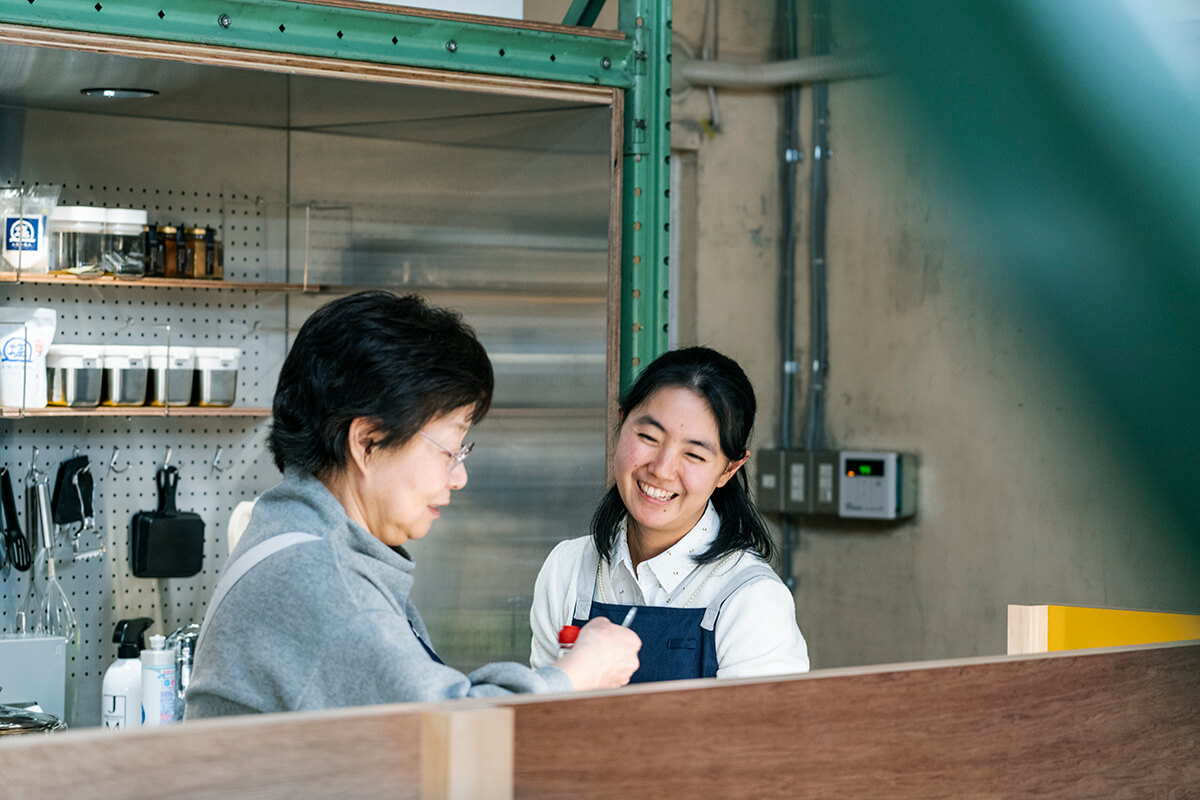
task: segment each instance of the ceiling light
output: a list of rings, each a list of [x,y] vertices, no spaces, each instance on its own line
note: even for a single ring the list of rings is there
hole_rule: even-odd
[[[81,90],[82,94],[92,97],[98,97],[119,99],[146,98],[156,96],[159,92],[155,90],[135,88],[116,88],[98,87],[96,88],[86,88]]]

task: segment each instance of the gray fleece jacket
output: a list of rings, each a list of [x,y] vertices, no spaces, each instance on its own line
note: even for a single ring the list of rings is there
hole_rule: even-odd
[[[315,477],[288,469],[281,484],[262,495],[229,563],[258,543],[278,534],[301,531],[321,538],[279,550],[253,567],[231,588],[213,614],[199,640],[187,694],[186,719],[258,712],[305,710],[405,701],[433,701],[524,692],[570,691],[569,677],[553,666],[535,670],[513,662],[489,664],[467,675],[433,661],[417,638],[430,642],[424,624],[409,597],[414,578],[412,560],[384,544],[348,517],[340,503]]]

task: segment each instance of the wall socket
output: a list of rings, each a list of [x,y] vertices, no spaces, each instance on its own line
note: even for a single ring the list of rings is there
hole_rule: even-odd
[[[756,499],[759,509],[765,513],[820,515],[848,518],[893,520],[912,516],[916,512],[917,460],[915,454],[892,451],[767,449],[758,451],[756,459],[757,489]]]

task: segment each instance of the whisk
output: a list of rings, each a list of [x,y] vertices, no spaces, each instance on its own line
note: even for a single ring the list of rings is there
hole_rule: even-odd
[[[51,520],[48,478],[34,463],[26,478],[27,522],[31,539],[40,542],[41,547],[35,561],[45,563],[46,577],[44,588],[36,597],[36,607],[28,610],[35,615],[33,620],[25,620],[36,632],[56,636],[63,636],[69,645],[79,646],[79,627],[69,600],[57,579],[51,537]],[[36,591],[31,581],[31,596]]]

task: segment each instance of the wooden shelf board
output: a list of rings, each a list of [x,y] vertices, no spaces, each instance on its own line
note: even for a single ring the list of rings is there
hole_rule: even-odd
[[[37,409],[22,409],[18,407],[0,407],[0,418],[8,419],[66,417],[81,418],[90,417],[157,417],[161,418],[208,417],[253,417],[266,418],[271,416],[271,409],[263,407],[175,407],[168,409],[157,406],[101,406],[90,408],[73,408],[60,406]]]
[[[80,286],[177,288],[243,290],[300,293],[319,293],[329,288],[319,284],[307,284],[264,282],[253,282],[197,279],[157,278],[148,277],[134,280],[118,279],[110,274],[95,278],[81,279],[71,275],[47,274],[18,274],[14,272],[0,272],[0,283],[27,284],[56,284]]]

